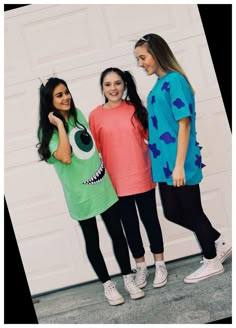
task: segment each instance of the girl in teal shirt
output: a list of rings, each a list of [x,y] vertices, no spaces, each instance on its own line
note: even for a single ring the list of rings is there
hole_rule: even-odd
[[[156,74],[157,80],[148,97],[149,150],[150,154],[153,180],[158,183],[164,214],[167,219],[188,229],[195,233],[203,252],[203,261],[201,267],[183,279],[187,283],[194,283],[224,272],[222,264],[231,253],[231,248],[218,231],[212,227],[202,208],[199,184],[202,179],[202,169],[204,165],[201,158],[200,147],[196,139],[195,120],[196,122],[194,92],[186,75],[165,40],[157,34],[147,34],[135,43],[135,55],[139,66],[143,68],[148,75]]]

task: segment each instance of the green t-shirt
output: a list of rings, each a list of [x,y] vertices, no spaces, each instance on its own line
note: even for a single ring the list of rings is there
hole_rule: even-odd
[[[78,124],[76,128],[72,115],[69,119],[68,124],[68,135],[72,149],[71,160],[71,164],[65,164],[57,160],[52,154],[57,150],[59,141],[58,130],[55,128],[49,144],[49,148],[51,155],[47,162],[53,164],[62,184],[66,200],[71,217],[77,220],[85,220],[102,213],[115,203],[118,199],[107,172],[104,167],[102,160],[96,148],[94,140],[90,131],[88,128],[88,124],[84,116],[81,111],[77,109],[77,120],[84,125],[87,129],[89,136],[80,136],[84,130],[83,127]]]

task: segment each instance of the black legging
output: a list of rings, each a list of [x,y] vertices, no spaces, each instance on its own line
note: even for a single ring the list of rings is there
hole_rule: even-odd
[[[135,204],[137,204],[138,211],[141,219],[146,230],[150,244],[151,252],[155,254],[162,253],[164,249],[163,244],[163,240],[162,233],[157,213],[155,193],[155,188],[151,190],[143,193],[127,196],[119,197],[120,208],[121,212],[121,218],[122,222],[125,232],[128,243],[133,256],[136,259],[144,256],[145,251],[143,245],[140,229],[138,216]]]
[[[201,201],[200,188],[198,184],[197,185],[178,187],[171,186],[164,183],[159,183],[159,188],[160,196],[165,217],[169,220],[194,232],[201,246],[204,257],[208,259],[213,259],[216,255],[215,240],[220,236],[219,232],[213,228],[209,220],[205,214],[202,207]]]
[[[131,274],[131,267],[127,243],[123,232],[120,220],[120,215],[119,210],[118,203],[115,203],[114,205],[104,212],[101,215],[110,236],[112,240],[113,245],[113,249],[121,271],[123,275]],[[99,237],[96,219],[95,217],[82,221],[78,221],[82,229],[85,240],[86,248],[87,255],[93,268],[97,275],[100,281],[103,283],[110,279],[104,259],[100,249],[99,242]]]

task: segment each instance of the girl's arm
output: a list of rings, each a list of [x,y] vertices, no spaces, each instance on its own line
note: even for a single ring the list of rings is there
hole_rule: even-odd
[[[53,154],[54,157],[58,160],[65,164],[70,164],[71,162],[71,148],[67,134],[63,124],[62,120],[55,116],[54,116],[52,112],[48,114],[48,116],[50,123],[56,126],[58,130],[59,140],[58,148],[57,149]]]
[[[185,174],[184,167],[188,146],[189,142],[190,126],[190,121],[189,117],[185,117],[185,118],[179,120],[179,127],[178,138],[177,153],[175,165],[172,175],[173,183],[173,185],[178,187],[181,186],[185,185],[186,180],[185,179]]]

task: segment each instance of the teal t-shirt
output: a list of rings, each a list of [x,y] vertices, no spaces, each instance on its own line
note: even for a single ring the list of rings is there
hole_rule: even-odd
[[[69,119],[68,124],[68,136],[72,149],[71,164],[65,164],[57,160],[52,154],[58,149],[59,138],[57,129],[55,127],[49,146],[49,148],[51,155],[47,162],[53,164],[62,184],[66,200],[71,217],[77,220],[85,220],[102,213],[115,203],[118,199],[107,172],[104,167],[102,160],[97,150],[91,133],[88,127],[88,124],[84,116],[81,111],[77,109],[77,120],[84,125],[87,129],[89,136],[84,138],[82,134],[83,130],[82,126],[76,127],[72,115]]]
[[[169,185],[173,185],[172,174],[175,164],[177,152],[177,142],[179,126],[178,120],[186,117],[190,117],[190,136],[184,168],[185,170],[186,184],[191,185],[198,184],[202,179],[202,167],[205,166],[201,161],[200,146],[196,139],[196,123],[195,102],[194,95],[186,79],[179,72],[169,72],[165,75],[158,79],[148,96],[148,112],[149,134],[149,150],[151,159],[152,177],[155,182],[165,182]]]

